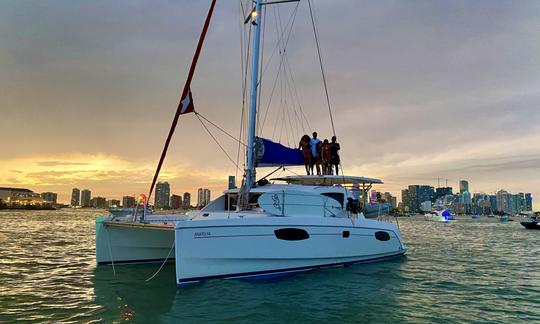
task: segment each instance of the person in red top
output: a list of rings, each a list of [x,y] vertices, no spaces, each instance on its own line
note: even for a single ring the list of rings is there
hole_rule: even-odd
[[[311,145],[310,143],[311,139],[307,134],[303,136],[302,137],[299,144],[299,148],[302,152],[302,153],[304,160],[305,168],[308,176],[312,173],[310,171],[312,163]]]
[[[328,175],[331,174],[330,153],[330,146],[329,142],[326,138],[321,146],[321,160],[323,172],[324,175]]]

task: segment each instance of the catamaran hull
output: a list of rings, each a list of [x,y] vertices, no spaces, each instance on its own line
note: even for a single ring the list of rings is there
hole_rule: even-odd
[[[165,260],[174,260],[174,226],[146,225],[138,223],[120,222],[110,222],[107,217],[96,220],[96,260],[98,264],[158,262]]]
[[[283,217],[266,219],[264,223],[241,219],[236,222],[229,220],[227,225],[219,221],[180,222],[175,230],[176,243],[176,274],[177,284],[185,284],[213,278],[231,278],[261,276],[357,263],[378,261],[405,254],[406,249],[402,243],[393,224],[385,223],[383,227],[375,227],[371,224],[359,225],[352,224],[350,219],[333,219],[331,223],[314,219],[310,224],[296,225],[294,219]],[[372,222],[363,219],[363,223]],[[276,223],[275,219],[282,220]]]

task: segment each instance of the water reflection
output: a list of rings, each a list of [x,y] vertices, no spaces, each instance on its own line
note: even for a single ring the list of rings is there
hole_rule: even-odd
[[[158,266],[152,265],[139,265],[116,267],[117,273],[115,277],[110,266],[96,268],[93,279],[96,303],[102,306],[103,311],[100,315],[107,321],[132,320],[148,322],[153,321],[191,321],[195,322],[216,320],[240,322],[269,321],[278,322],[298,320],[298,316],[310,316],[312,320],[328,321],[341,319],[360,320],[388,320],[397,318],[397,314],[384,305],[395,305],[398,301],[395,296],[405,281],[400,273],[407,258],[403,257],[385,263],[358,265],[345,268],[333,268],[269,280],[211,280],[199,284],[177,288],[174,283],[174,264],[168,264],[155,279],[147,283],[145,281]],[[361,311],[367,307],[371,310],[367,313]]]
[[[94,249],[94,221],[100,212],[73,210],[48,212],[0,212],[0,323],[26,320],[40,322],[180,322],[185,323],[214,322],[378,322],[469,322],[474,321],[495,323],[540,320],[540,275],[537,270],[539,266],[540,238],[537,231],[525,230],[516,222],[459,222],[452,224],[442,224],[415,219],[400,219],[400,226],[409,251],[406,257],[386,262],[322,270],[269,281],[215,280],[192,286],[176,288],[174,263],[167,264],[151,282],[144,282],[159,268],[159,264],[116,266],[116,277],[111,266],[96,267]]]
[[[173,303],[177,290],[175,283],[175,272],[174,263],[168,263],[153,280],[145,282],[160,266],[155,264],[115,266],[116,276],[113,272],[112,266],[100,266],[95,268],[92,279],[95,296],[95,303],[101,306],[102,310],[100,316],[106,321],[134,320],[148,322],[154,322],[159,321],[161,315],[169,312]]]

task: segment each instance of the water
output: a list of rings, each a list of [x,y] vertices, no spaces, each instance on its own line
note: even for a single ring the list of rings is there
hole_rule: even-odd
[[[421,219],[399,219],[402,233],[409,250],[407,256],[388,262],[322,270],[271,281],[214,280],[193,286],[176,288],[173,263],[169,264],[150,282],[144,282],[160,265],[116,266],[116,277],[111,266],[96,267],[94,259],[94,220],[101,212],[62,210],[57,211],[0,211],[0,322],[24,320],[36,322],[180,322],[185,323],[216,322],[269,322],[273,323],[298,322],[455,322],[496,322],[540,321],[540,231],[526,230],[517,222],[501,223],[494,221],[468,221],[446,224],[425,221]]]

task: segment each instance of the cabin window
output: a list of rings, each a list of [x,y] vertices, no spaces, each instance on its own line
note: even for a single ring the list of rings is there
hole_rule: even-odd
[[[296,228],[281,228],[283,229],[278,229],[274,231],[275,235],[278,239],[292,241],[304,240],[309,238],[309,235],[307,231],[302,229]]]
[[[343,208],[344,195],[343,193],[335,192],[332,192],[328,193],[322,193],[323,196],[326,196],[331,198],[334,199],[340,203],[342,208]]]
[[[238,196],[235,192],[234,194],[227,194],[225,198],[225,207],[224,209],[228,211],[232,210],[236,210]]]
[[[342,234],[343,238],[349,238],[350,236],[350,232],[348,231],[343,231]]]
[[[238,194],[236,193],[231,193],[226,195],[225,200],[225,204],[224,209],[228,211],[233,211],[237,209],[238,198]],[[260,197],[261,193],[250,193],[249,198],[249,204],[250,208],[255,208],[259,207],[258,202],[258,198]]]
[[[386,241],[390,240],[390,236],[388,232],[382,231],[379,231],[375,232],[375,238],[378,240],[382,241]]]

